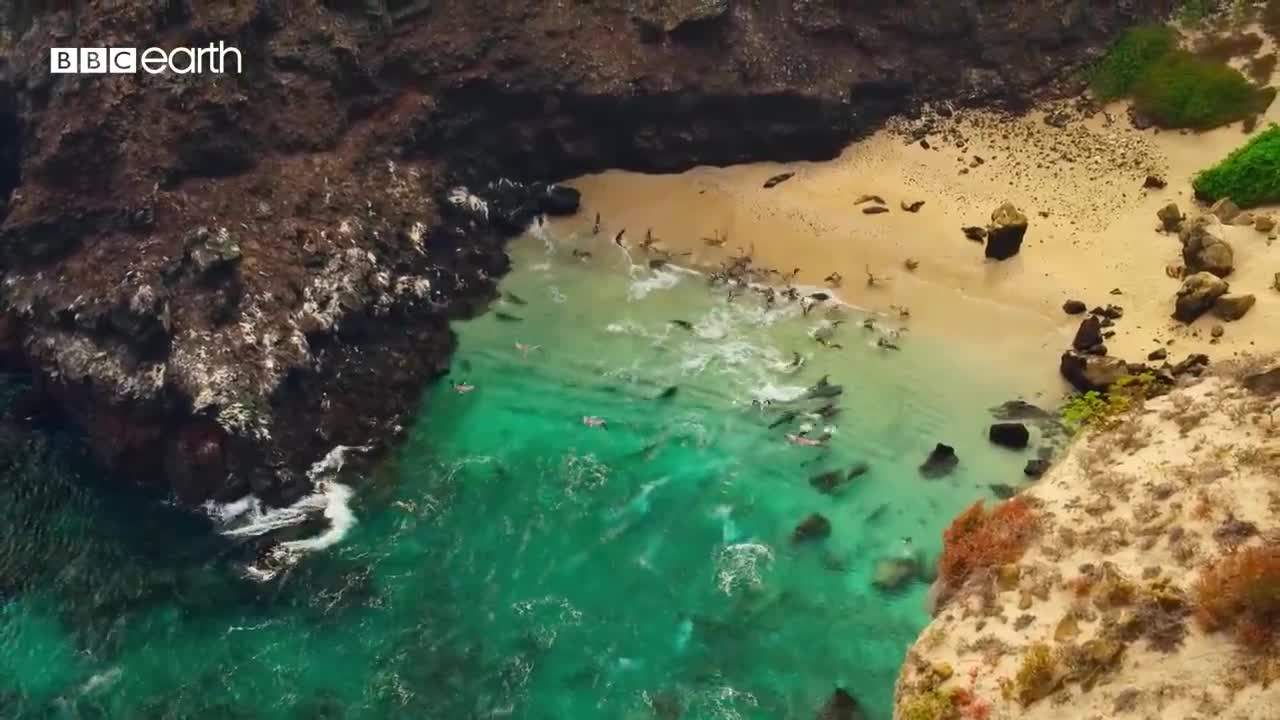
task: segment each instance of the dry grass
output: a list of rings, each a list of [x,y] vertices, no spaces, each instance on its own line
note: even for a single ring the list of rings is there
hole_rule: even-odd
[[[939,563],[939,574],[951,588],[960,588],[971,574],[979,570],[986,570],[1019,561],[1038,528],[1039,522],[1035,511],[1025,499],[1016,497],[997,505],[989,513],[981,500],[975,503],[959,515],[944,533],[944,548]]]
[[[1195,49],[1196,54],[1209,59],[1224,63],[1233,58],[1253,55],[1261,49],[1264,40],[1258,34],[1247,32],[1235,32],[1227,34],[1207,36],[1197,43]]]
[[[1240,644],[1254,650],[1272,650],[1275,630],[1280,618],[1280,546],[1269,544],[1243,548],[1225,555],[1215,563],[1203,569],[1195,585],[1197,622],[1207,631],[1233,631]]]

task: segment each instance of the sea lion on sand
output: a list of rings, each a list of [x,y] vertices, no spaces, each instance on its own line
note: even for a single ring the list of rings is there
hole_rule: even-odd
[[[615,244],[620,247],[625,247],[623,240],[626,229],[622,228],[616,235],[614,239]]]
[[[601,216],[598,211],[595,215],[594,226],[593,224],[592,235],[594,236],[599,234],[601,221]]]

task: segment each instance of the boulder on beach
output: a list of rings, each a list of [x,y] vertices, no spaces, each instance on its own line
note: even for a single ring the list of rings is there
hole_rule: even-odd
[[[1275,229],[1276,225],[1275,219],[1268,215],[1256,215],[1253,219],[1253,228],[1259,232],[1268,233]]]
[[[953,471],[958,464],[959,460],[953,447],[939,442],[919,468],[920,473],[927,478],[938,478],[946,475]]]
[[[1200,272],[1210,272],[1219,277],[1225,277],[1233,271],[1234,254],[1231,246],[1226,242],[1222,225],[1213,215],[1205,214],[1192,219],[1184,223],[1179,234],[1183,246],[1182,255],[1186,267],[1185,274],[1192,274]]]
[[[991,223],[987,228],[987,242],[985,252],[986,257],[998,260],[1004,260],[1014,256],[1018,253],[1028,227],[1028,218],[1011,203],[1004,203],[991,214]]]
[[[1252,294],[1244,294],[1228,293],[1219,296],[1214,302],[1212,308],[1213,314],[1219,318],[1228,321],[1240,320],[1256,303],[1256,297]]]
[[[1208,272],[1199,272],[1185,278],[1176,296],[1174,317],[1181,322],[1190,323],[1212,308],[1216,300],[1228,291],[1229,284],[1216,275]]]
[[[1060,374],[1080,392],[1105,390],[1121,378],[1130,375],[1128,364],[1122,359],[1103,355],[1086,354],[1068,350],[1060,358]]]
[[[1229,198],[1221,198],[1211,206],[1209,212],[1220,220],[1223,224],[1230,224],[1240,215],[1241,211],[1239,207]]]
[[[1022,422],[1002,422],[991,424],[988,435],[991,443],[1013,449],[1025,449],[1029,442],[1030,434],[1028,428]]]
[[[1072,342],[1072,348],[1081,351],[1085,351],[1098,345],[1103,342],[1102,327],[1101,320],[1095,315],[1091,315],[1082,321]]]
[[[579,210],[581,194],[576,188],[553,184],[548,186],[542,196],[539,203],[541,211],[549,215],[558,216],[574,215]]]
[[[1167,185],[1167,181],[1161,176],[1153,174],[1148,174],[1145,179],[1143,185],[1143,189],[1164,189]]]
[[[1064,312],[1069,315],[1076,315],[1086,312],[1087,306],[1083,301],[1072,299],[1069,300],[1065,301],[1062,307]]]
[[[1184,218],[1177,204],[1171,202],[1166,205],[1157,211],[1157,217],[1160,221],[1163,229],[1169,232],[1177,231],[1182,223]]]
[[[1167,350],[1163,348],[1159,348],[1149,353],[1147,357],[1148,361],[1161,361],[1166,359],[1168,355]]]
[[[792,541],[797,543],[814,540],[823,540],[831,535],[831,523],[824,515],[815,512],[808,516],[797,525],[792,534]]]

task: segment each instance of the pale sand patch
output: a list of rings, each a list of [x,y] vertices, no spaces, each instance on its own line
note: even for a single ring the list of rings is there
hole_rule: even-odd
[[[1186,593],[1193,604],[1195,580],[1204,564],[1221,555],[1227,546],[1215,534],[1230,518],[1254,524],[1264,536],[1275,526],[1280,497],[1275,475],[1280,468],[1280,396],[1257,396],[1244,389],[1233,376],[1212,377],[1150,402],[1114,430],[1084,435],[1042,481],[1022,493],[1038,505],[1043,530],[1016,567],[1012,589],[1002,590],[994,578],[974,579],[944,607],[909,652],[897,688],[897,718],[911,698],[933,689],[965,688],[990,707],[991,718],[1275,718],[1280,712],[1280,686],[1265,687],[1249,672],[1254,657],[1240,650],[1229,633],[1206,633],[1187,615],[1185,639],[1167,651],[1151,647],[1145,635],[1156,626],[1137,622],[1137,638],[1107,630],[1128,623],[1146,589],[1161,581]],[[1002,683],[1012,683],[1030,646],[1045,642],[1058,657],[1099,637],[1122,648],[1117,664],[1096,677],[1096,685],[1087,691],[1074,679],[1025,707],[1002,691]],[[1134,590],[1134,600],[1118,603],[1100,602],[1100,583],[1082,594],[1073,585],[1087,563],[1099,568],[1108,562]],[[1070,613],[1076,617],[1075,634],[1055,636],[1060,622]],[[952,677],[939,683],[935,667]]]
[[[1192,212],[1191,178],[1246,140],[1238,124],[1201,134],[1132,129],[1121,104],[1107,108],[1115,122],[1100,114],[1062,129],[1044,124],[1042,112],[1015,119],[980,112],[953,117],[927,137],[933,149],[926,150],[888,129],[850,146],[838,159],[826,163],[759,164],[721,168],[702,167],[669,176],[612,171],[572,181],[583,193],[583,212],[566,224],[587,236],[597,211],[603,220],[597,242],[603,248],[623,227],[633,249],[649,228],[667,251],[693,253],[677,260],[711,268],[738,251],[753,250],[756,262],[785,271],[800,267],[799,282],[817,285],[833,270],[844,276],[841,297],[857,305],[888,311],[891,304],[910,307],[914,328],[978,344],[1003,360],[1044,364],[1047,382],[1081,318],[1065,316],[1060,305],[1071,297],[1093,306],[1116,303],[1126,311],[1107,343],[1113,354],[1135,362],[1172,339],[1171,359],[1202,351],[1214,358],[1268,349],[1267,335],[1280,319],[1280,295],[1270,287],[1280,267],[1280,251],[1250,227],[1228,227],[1227,237],[1235,250],[1237,271],[1229,278],[1233,292],[1255,293],[1258,305],[1243,320],[1227,324],[1222,342],[1210,345],[1211,315],[1187,327],[1169,318],[1179,281],[1166,276],[1166,265],[1181,262],[1178,237],[1157,232],[1156,210],[1172,200]],[[965,239],[961,226],[987,224],[992,210],[1005,200],[1014,202],[1031,220],[1021,254],[1005,262],[985,261],[982,245]],[[854,200],[864,194],[882,195],[890,212],[865,216]],[[1165,190],[1142,190],[1148,171],[1169,181]],[[766,178],[790,170],[797,175],[772,189],[761,188]],[[866,268],[887,280],[874,289],[865,287]],[[725,248],[710,247],[702,238],[728,234]],[[926,201],[918,213],[903,212],[899,202]],[[1280,118],[1280,103],[1275,103],[1259,125]],[[920,260],[914,273],[903,267],[907,257]],[[956,147],[956,131],[968,141],[963,149]],[[971,168],[975,154],[986,162]]]

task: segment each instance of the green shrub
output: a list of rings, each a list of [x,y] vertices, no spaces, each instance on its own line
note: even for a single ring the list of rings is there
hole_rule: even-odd
[[[1179,20],[1184,23],[1192,23],[1203,19],[1209,15],[1214,9],[1214,4],[1213,0],[1182,0],[1177,9],[1177,15]]]
[[[1264,111],[1274,98],[1275,90],[1271,88],[1260,89],[1251,84],[1241,73],[1228,65],[1199,58],[1187,51],[1175,50],[1167,54],[1147,70],[1133,88],[1135,108],[1150,117],[1159,125],[1172,128],[1207,129],[1245,118]]]
[[[1215,165],[1197,175],[1193,182],[1196,195],[1212,201],[1228,196],[1241,207],[1248,207],[1280,201],[1280,127],[1273,124]]]
[[[1095,94],[1104,101],[1114,100],[1127,95],[1149,68],[1177,46],[1177,33],[1165,25],[1150,25],[1130,29],[1113,45],[1094,70],[1091,80],[1091,86]]]
[[[1148,391],[1156,380],[1155,375],[1148,371],[1135,376],[1127,375],[1120,378],[1104,393],[1090,391],[1073,395],[1061,411],[1063,423],[1071,432],[1076,432],[1087,426],[1106,426],[1147,397]]]

